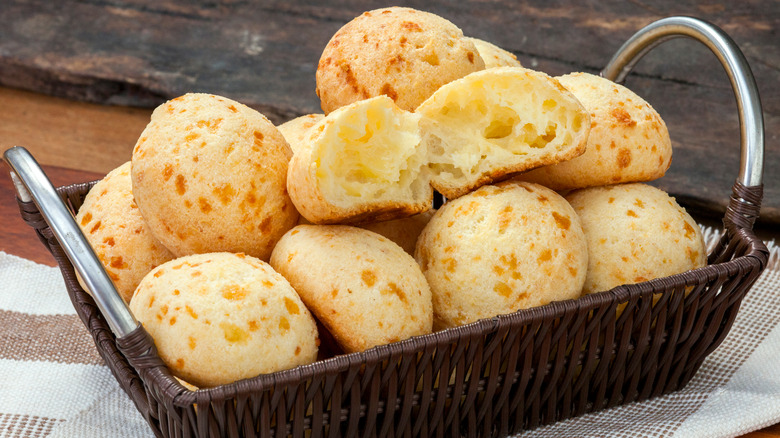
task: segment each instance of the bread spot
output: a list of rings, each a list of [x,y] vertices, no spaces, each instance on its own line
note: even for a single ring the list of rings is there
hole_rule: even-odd
[[[296,252],[292,252],[288,254],[287,261],[289,263],[291,262],[297,253]]]
[[[694,251],[691,247],[686,247],[686,253],[688,257],[688,258],[692,265],[696,266],[699,253],[698,251]]]
[[[247,342],[250,336],[248,332],[243,329],[235,324],[227,322],[222,322],[218,325],[223,332],[223,335],[225,340],[230,343],[238,343],[243,344]]]
[[[197,277],[202,275],[202,272],[200,271],[194,271],[191,273],[191,277]]]
[[[421,27],[417,23],[408,21],[405,21],[401,23],[401,27],[406,30],[410,32],[421,32],[423,31]]]
[[[213,188],[213,192],[218,198],[223,205],[227,205],[231,201],[235,195],[235,191],[231,184],[228,183],[221,186]]]
[[[257,331],[259,328],[258,322],[255,320],[250,320],[248,323],[249,330],[252,332]]]
[[[109,265],[113,268],[120,269],[125,269],[127,268],[127,264],[123,261],[123,257],[121,256],[113,256],[115,257],[111,257]]]
[[[512,294],[512,290],[506,283],[502,282],[497,282],[494,286],[493,290],[500,295],[506,298],[507,298]]]
[[[294,355],[299,355],[301,351],[301,347],[300,346],[296,346],[296,348],[294,352]]]
[[[187,190],[186,185],[186,179],[183,175],[179,174],[176,176],[175,183],[176,191],[179,195],[183,195],[186,191]]]
[[[570,228],[571,222],[570,218],[567,216],[562,215],[557,212],[553,211],[552,215],[558,227],[564,230],[568,230]]]
[[[638,218],[638,216],[633,210],[629,209],[626,214],[631,217]]]
[[[693,227],[691,227],[691,225],[686,222],[684,222],[685,237],[688,239],[693,239],[695,235],[695,231]]]
[[[169,323],[170,325],[174,325],[175,324],[177,319],[176,316],[172,316],[174,317],[171,317]]]
[[[226,299],[233,301],[239,301],[244,299],[248,292],[237,284],[231,284],[223,287],[221,291],[221,295]]]
[[[180,295],[180,291],[177,289],[176,288],[173,292],[173,295],[178,296],[176,295]]]
[[[274,283],[268,280],[263,280],[262,283],[265,286],[269,288],[273,287],[274,285]]]
[[[263,234],[267,234],[270,233],[271,229],[271,225],[272,219],[271,217],[266,217],[261,223],[258,227]]]
[[[84,226],[91,221],[92,217],[92,213],[88,212],[82,217],[81,224],[83,226]]]
[[[382,290],[382,294],[392,294],[398,297],[401,302],[408,304],[407,298],[404,292],[398,287],[396,283],[392,282],[388,282],[388,288]]]
[[[223,118],[215,118],[217,119],[203,120],[199,120],[196,125],[200,128],[207,128],[211,133],[215,133],[223,121]]]
[[[518,266],[518,262],[516,257],[514,253],[513,253],[508,256],[506,255],[502,255],[499,259],[509,270],[514,271],[516,270]],[[549,250],[546,251],[549,252]]]
[[[455,259],[453,258],[446,258],[442,260],[442,262],[445,266],[447,271],[454,274],[457,263]]]
[[[174,368],[179,369],[183,369],[185,364],[184,360],[181,358],[179,358],[175,361]]]
[[[467,53],[467,58],[469,62],[473,64],[474,62],[474,53],[470,51],[468,52]]]
[[[623,169],[629,166],[631,162],[631,153],[629,149],[625,148],[621,148],[618,152],[616,159],[617,164],[619,168]]]
[[[286,317],[282,316],[279,321],[279,329],[283,331],[286,331],[290,329],[290,325],[288,320]]]
[[[641,276],[636,276],[633,281],[636,283],[639,283],[644,282],[649,280],[645,277]]]
[[[300,310],[298,305],[291,299],[287,297],[284,297],[284,300],[285,306],[289,314],[300,314]]]
[[[504,274],[505,270],[504,268],[498,265],[494,265],[492,271],[497,274],[496,275],[500,276]]]
[[[550,249],[547,249],[543,251],[542,252],[537,259],[537,263],[542,266],[542,263],[550,261],[552,258],[552,253]]]
[[[632,127],[636,125],[636,121],[633,120],[628,112],[626,112],[623,108],[617,107],[612,109],[611,114],[614,119],[619,123],[628,127]]]
[[[153,294],[150,298],[148,306],[148,308],[151,308],[155,300],[155,296]]]
[[[203,197],[199,197],[198,201],[199,209],[204,213],[209,213],[213,209],[211,205],[206,198]]]
[[[102,224],[102,222],[101,221],[97,221],[90,230],[90,233],[94,233],[99,230]]]
[[[104,237],[103,243],[109,246],[113,246],[115,245],[115,241],[114,237],[106,237],[105,239]]]
[[[568,269],[572,277],[576,277],[578,272],[577,268],[572,266],[569,266]]]
[[[395,101],[398,97],[397,93],[392,87],[389,83],[384,83],[380,90],[380,94],[382,94],[386,95]]]
[[[644,204],[639,198],[635,199],[634,205],[635,205],[640,208],[644,208]]]
[[[371,287],[375,284],[376,280],[376,276],[374,272],[369,270],[363,270],[361,274],[361,278],[363,282],[366,286]]]

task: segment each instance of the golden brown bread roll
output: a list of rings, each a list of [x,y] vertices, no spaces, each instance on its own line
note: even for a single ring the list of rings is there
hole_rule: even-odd
[[[504,67],[522,67],[516,56],[510,52],[503,49],[489,42],[477,38],[467,37],[476,47],[485,64],[485,68]]]
[[[601,77],[585,73],[573,73],[557,79],[579,99],[591,115],[591,127],[586,152],[580,156],[565,162],[540,168],[519,176],[520,179],[539,183],[557,190],[566,190],[619,183],[649,181],[662,177],[671,164],[672,148],[667,128],[660,116],[647,102],[627,88]]]
[[[424,141],[428,145],[433,187],[448,198],[456,198],[482,185],[508,178],[520,172],[570,159],[584,152],[590,126],[590,117],[578,100],[555,80],[543,73],[517,67],[500,67],[477,72],[444,85],[419,107],[416,112],[423,116],[421,125]]]
[[[307,114],[288,121],[282,124],[277,127],[288,143],[293,153],[300,149],[308,134],[310,128],[323,119],[325,115],[319,114]]]
[[[343,26],[328,43],[321,56],[316,73],[317,92],[325,115],[338,108],[360,100],[385,94],[393,99],[400,108],[412,111],[442,85],[476,71],[484,69],[484,64],[473,43],[467,40],[460,29],[446,19],[433,14],[408,8],[392,7],[366,12]]]
[[[588,242],[589,262],[587,278],[583,290],[584,294],[608,290],[618,285],[642,282],[679,273],[704,266],[707,259],[706,249],[699,226],[674,199],[661,190],[645,184],[636,183],[583,189],[572,192],[566,197],[580,218]]]
[[[127,162],[110,172],[90,190],[76,216],[76,220],[90,243],[124,301],[129,302],[134,291],[144,276],[155,267],[175,257],[149,231],[138,209],[133,197],[130,171],[131,163]]]
[[[242,252],[267,260],[276,241],[297,222],[298,215],[287,193],[286,185],[287,167],[291,152],[285,139],[267,118],[251,108],[226,98],[205,94],[188,94],[158,106],[135,147],[132,158],[133,193],[139,208],[151,231],[176,256],[221,251]]]
[[[439,209],[419,237],[415,254],[432,290],[436,327],[447,328],[559,300],[574,299],[580,295],[588,264],[588,254],[584,235],[577,216],[572,208],[561,196],[549,189],[535,184],[509,181],[496,185],[486,185],[473,192],[446,203]]]
[[[298,211],[311,223],[351,223],[387,220],[413,215],[430,209],[432,204],[432,190],[429,184],[426,151],[419,134],[419,116],[400,109],[385,95],[353,103],[334,111],[310,129],[304,146],[295,154],[290,162],[287,181],[289,193]]]
[[[176,376],[197,387],[211,387],[316,361],[318,339],[315,321],[295,291],[286,280],[266,263],[249,255],[226,253],[211,253],[188,256],[173,260],[154,269],[142,281],[130,302],[131,311],[152,337],[160,357]]]
[[[414,259],[395,243],[373,232],[355,227],[336,225],[299,225],[290,231],[279,241],[271,257],[271,265],[289,280],[308,307],[347,352],[363,351],[374,346],[401,340],[432,332],[432,317],[431,292],[421,271]]]

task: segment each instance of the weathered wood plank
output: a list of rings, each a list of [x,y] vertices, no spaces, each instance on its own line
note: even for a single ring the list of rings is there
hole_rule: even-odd
[[[231,97],[257,108],[276,122],[319,109],[314,89],[314,72],[323,46],[339,27],[365,10],[386,5],[377,1],[335,1],[323,6],[310,1],[261,2],[231,1],[68,0],[52,4],[43,0],[7,0],[0,4],[0,84],[89,101],[152,107],[163,100],[190,91],[206,91]],[[429,2],[414,1],[403,4],[443,15],[462,28],[466,34],[486,39],[515,52],[526,66],[556,75],[574,71],[596,72],[631,34],[642,26],[664,16],[681,14],[702,17],[724,28],[743,49],[753,69],[762,95],[767,129],[766,189],[762,220],[770,224],[780,223],[780,145],[780,48],[777,43],[780,24],[780,1],[708,2],[662,0],[646,4],[641,1],[488,1],[454,2],[438,0]],[[692,41],[674,40],[656,49],[643,60],[627,84],[654,105],[668,123],[676,151],[671,170],[657,184],[702,209],[716,214],[724,210],[737,169],[739,140],[736,107],[727,79],[716,60],[704,47]]]

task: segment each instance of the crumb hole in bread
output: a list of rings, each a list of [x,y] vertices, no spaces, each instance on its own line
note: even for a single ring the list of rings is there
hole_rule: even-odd
[[[439,64],[439,59],[438,55],[434,52],[430,52],[432,53],[427,54],[422,58],[424,62],[428,63],[430,65],[434,66],[438,66]]]
[[[399,111],[388,97],[373,99],[339,116],[339,123],[330,124],[321,135],[313,152],[313,158],[318,164],[317,176],[324,194],[334,202],[347,197],[357,197],[372,201],[418,198],[428,190],[427,181],[421,174],[426,165],[426,151],[420,142],[418,123],[419,116]]]
[[[506,107],[501,107],[494,110],[493,118],[483,132],[483,137],[489,140],[492,139],[501,139],[507,137],[512,134],[514,128],[520,121],[518,114],[510,108]]]

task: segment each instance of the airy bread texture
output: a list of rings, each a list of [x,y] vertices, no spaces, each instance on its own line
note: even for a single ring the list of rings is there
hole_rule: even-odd
[[[577,99],[554,79],[543,73],[517,67],[500,67],[477,72],[443,86],[416,110],[422,117],[420,124],[424,142],[428,147],[433,187],[450,199],[460,196],[482,185],[508,178],[520,172],[573,158],[584,152],[590,126],[590,116]]]
[[[126,162],[109,173],[90,190],[76,216],[76,220],[101,262],[123,300],[128,303],[133,293],[143,277],[155,267],[175,257],[150,233],[133,198],[130,170],[132,163]]]
[[[309,131],[312,127],[324,118],[324,115],[320,114],[307,114],[288,121],[278,126],[277,128],[286,139],[294,155],[298,149],[299,150],[306,139]]]
[[[271,257],[271,265],[289,280],[308,307],[333,336],[341,347],[347,352],[363,351],[374,346],[398,341],[431,332],[433,318],[430,289],[415,260],[396,244],[378,234],[355,227],[335,225],[299,225],[290,231],[280,240]]]
[[[288,172],[287,187],[295,206],[308,221],[319,224],[369,222],[403,217],[429,210],[432,204],[432,190],[429,184],[426,152],[419,133],[419,116],[400,109],[385,95],[350,104],[335,111],[311,128],[306,143],[292,158]]]
[[[160,357],[176,376],[198,387],[212,387],[313,362],[317,356],[318,336],[315,321],[295,291],[284,278],[263,261],[243,254],[213,253],[188,256],[173,260],[154,269],[141,282],[130,303],[130,309],[154,340]]]
[[[412,111],[442,85],[476,71],[484,69],[484,64],[473,43],[466,39],[460,29],[446,19],[433,14],[408,8],[391,7],[366,12],[343,26],[330,40],[321,55],[316,74],[316,90],[321,102],[321,106],[326,115],[338,108],[366,98],[382,95],[390,96],[400,108]]]
[[[444,204],[437,212],[419,237],[415,254],[432,290],[436,328],[447,328],[560,300],[573,299],[580,296],[588,265],[588,254],[584,235],[578,218],[571,206],[559,195],[547,188],[536,184],[510,181],[495,185],[484,186],[473,192]]]
[[[574,73],[557,78],[561,84],[575,95],[591,115],[591,128],[585,153],[569,161],[541,168],[519,176],[523,180],[536,182],[557,190],[566,190],[619,183],[649,181],[662,177],[671,164],[672,152],[671,142],[666,125],[659,115],[647,102],[627,88],[601,77],[585,73]]]
[[[643,282],[652,279],[668,276],[704,266],[707,260],[706,249],[699,226],[674,199],[661,190],[645,184],[636,183],[590,188],[574,191],[566,197],[580,218],[588,242],[589,262],[587,277],[583,290],[584,294],[608,290],[619,285]]]
[[[369,223],[360,225],[360,227],[379,234],[389,239],[398,245],[411,255],[413,255],[418,237],[424,228],[433,216],[436,210],[429,210],[429,211],[406,218],[387,221]]]
[[[266,117],[251,108],[226,98],[205,94],[188,94],[160,105],[153,113],[151,120],[135,146],[132,157],[133,193],[143,216],[153,234],[176,256],[222,251],[241,252],[267,260],[277,240],[297,222],[298,214],[287,193],[286,182],[288,160],[292,154],[286,140]]]
[[[477,38],[467,37],[467,39],[473,43],[477,49],[480,56],[484,61],[486,69],[497,67],[522,67],[516,56],[510,52],[503,49],[489,42]]]

